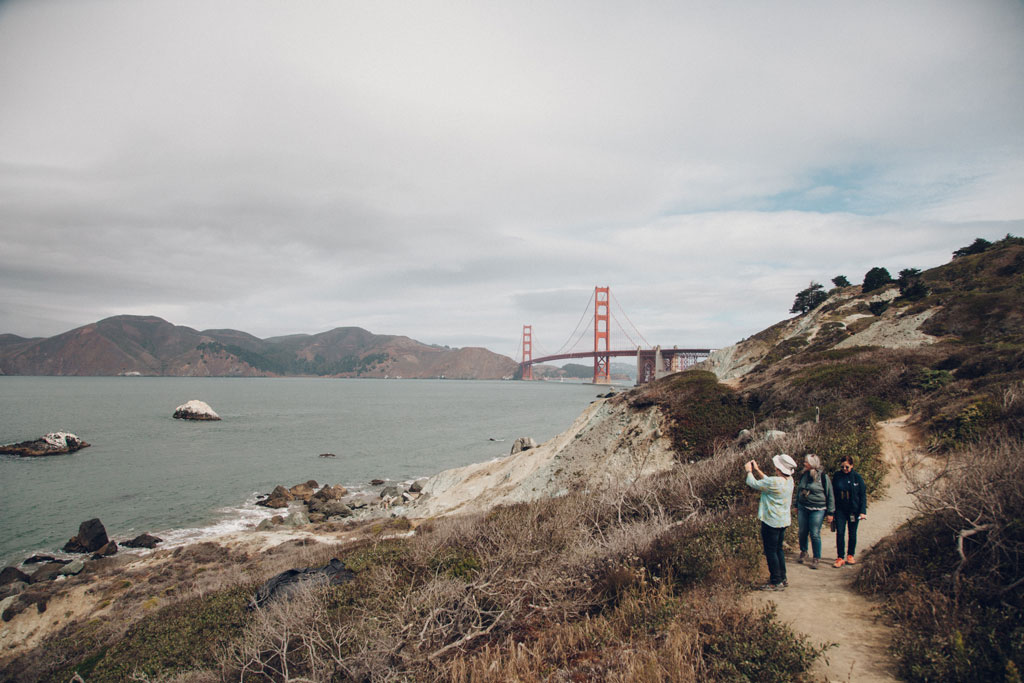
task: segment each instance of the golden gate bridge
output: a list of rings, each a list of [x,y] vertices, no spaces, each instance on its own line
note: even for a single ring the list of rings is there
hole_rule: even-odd
[[[707,358],[712,349],[682,348],[663,349],[659,346],[652,347],[643,337],[618,303],[611,295],[610,288],[597,286],[587,303],[576,327],[557,352],[534,356],[535,344],[532,325],[523,325],[519,352],[521,380],[533,380],[533,365],[558,360],[593,358],[593,384],[609,384],[611,380],[610,359],[614,357],[635,357],[637,361],[637,384],[643,384],[671,373],[684,370]],[[612,319],[617,324],[617,328],[629,343],[631,348],[612,348]],[[593,350],[580,350],[580,346],[593,327]],[[629,326],[623,325],[612,310],[613,303]],[[584,325],[588,312],[590,316],[588,324]],[[631,329],[636,336],[629,335]]]

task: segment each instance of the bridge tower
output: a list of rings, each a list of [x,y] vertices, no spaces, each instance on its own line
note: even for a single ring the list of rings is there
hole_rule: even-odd
[[[532,369],[532,325],[523,325],[522,338],[522,380],[533,380]]]
[[[609,322],[610,316],[609,287],[595,287],[594,332],[594,367],[593,384],[610,384],[610,369]]]

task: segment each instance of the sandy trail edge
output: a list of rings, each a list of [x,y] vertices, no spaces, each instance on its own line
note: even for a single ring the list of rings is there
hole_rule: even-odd
[[[810,669],[811,680],[828,682],[845,681],[866,682],[897,681],[895,662],[887,649],[896,633],[877,618],[878,603],[854,591],[852,584],[859,566],[836,569],[831,566],[836,554],[835,536],[825,525],[822,530],[822,560],[818,570],[812,570],[796,562],[797,553],[787,553],[787,570],[790,586],[783,594],[754,592],[750,597],[756,604],[776,602],[780,619],[818,644],[837,643]],[[885,480],[886,491],[882,499],[869,501],[868,517],[859,524],[857,556],[862,556],[865,551],[893,531],[913,514],[913,500],[898,463],[916,447],[916,439],[907,424],[908,414],[877,424],[882,453],[890,468]]]

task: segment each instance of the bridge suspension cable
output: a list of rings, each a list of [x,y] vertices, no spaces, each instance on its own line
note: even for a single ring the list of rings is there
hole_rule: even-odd
[[[630,336],[628,331],[622,323],[618,319],[613,311],[611,314],[612,318],[616,323],[623,334],[628,340],[632,347],[636,347],[640,345]]]
[[[612,301],[616,305],[623,316],[643,343],[644,348],[650,348],[651,346],[636,326],[632,322],[621,305],[613,294],[611,294]],[[629,335],[624,326],[623,327],[620,322],[620,327],[622,327],[623,331],[633,344],[634,346],[638,346]]]
[[[593,291],[583,310],[583,312],[576,326],[562,345],[555,354],[544,354],[547,355],[558,355],[574,347],[579,343],[583,336],[588,331],[587,327],[580,328],[588,313],[592,313],[592,306],[594,294]],[[579,336],[574,340],[573,337],[579,332]]]

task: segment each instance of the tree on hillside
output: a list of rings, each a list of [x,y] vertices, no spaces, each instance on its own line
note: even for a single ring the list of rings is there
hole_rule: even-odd
[[[953,257],[956,258],[962,256],[980,253],[985,251],[993,244],[989,241],[979,237],[972,244],[959,249],[953,252]]]
[[[930,294],[930,290],[924,283],[921,278],[921,270],[914,268],[908,268],[900,271],[897,281],[900,292],[900,296],[907,300],[916,301],[922,299]]]
[[[888,270],[883,267],[874,267],[867,272],[861,289],[865,293],[872,291],[893,282],[893,280]]]
[[[831,279],[835,287],[847,287],[851,286],[851,284],[845,275],[839,275]]]
[[[824,290],[823,285],[812,281],[807,288],[798,292],[790,312],[802,314],[814,309],[828,298],[827,294]]]

